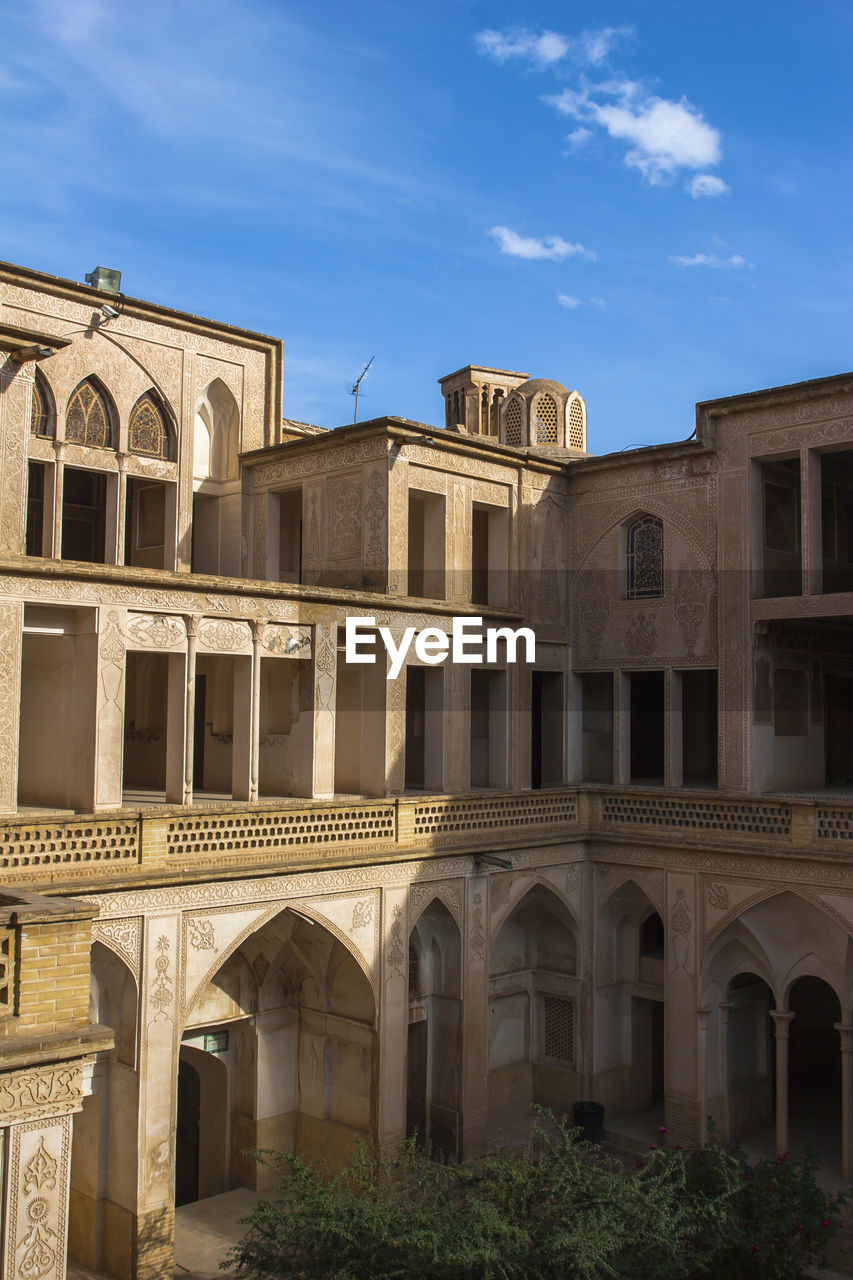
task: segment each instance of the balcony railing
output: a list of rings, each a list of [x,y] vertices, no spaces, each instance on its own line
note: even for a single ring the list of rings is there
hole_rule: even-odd
[[[228,875],[301,867],[380,862],[454,849],[503,850],[572,839],[622,839],[682,847],[755,848],[789,856],[807,851],[838,856],[853,850],[853,801],[776,798],[581,786],[542,791],[468,793],[460,796],[430,795],[371,800],[312,800],[209,807],[128,810],[89,817],[49,815],[0,819],[0,874],[4,883],[41,885]]]

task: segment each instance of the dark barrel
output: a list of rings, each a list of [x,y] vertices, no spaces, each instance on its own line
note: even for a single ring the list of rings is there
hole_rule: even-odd
[[[597,1102],[589,1100],[575,1102],[572,1107],[572,1115],[574,1124],[582,1129],[582,1135],[585,1140],[592,1142],[600,1142],[602,1135],[605,1109],[603,1105]]]

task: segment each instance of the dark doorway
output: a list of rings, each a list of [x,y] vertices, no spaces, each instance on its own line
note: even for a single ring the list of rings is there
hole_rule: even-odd
[[[835,1024],[841,1022],[841,1008],[836,992],[824,981],[812,976],[804,976],[796,981],[789,992],[788,1005],[793,1015],[789,1031],[789,1118],[791,1142],[799,1148],[809,1142],[817,1148],[823,1158],[837,1168],[841,1154],[842,1109],[841,1102],[841,1055],[839,1035]]]
[[[534,671],[532,675],[531,704],[532,723],[531,732],[531,787],[535,789],[560,786],[563,779],[563,677],[561,673]]]
[[[718,746],[717,673],[713,670],[695,670],[682,672],[682,777],[684,786],[716,786],[718,774],[717,762]]]
[[[28,468],[27,510],[26,519],[26,555],[40,556],[44,554],[43,538],[44,518],[45,474],[45,464],[29,461]]]
[[[206,675],[196,675],[195,684],[193,756],[193,788],[202,791],[204,784],[205,727],[206,713]]]
[[[662,785],[664,777],[665,711],[664,673],[660,671],[632,672],[630,676],[630,779],[632,784],[643,783]]]
[[[83,470],[66,466],[64,470],[62,509],[62,529],[61,558],[94,563],[105,563],[105,551],[107,476],[103,473]]]
[[[646,1111],[664,1098],[664,1006],[663,1001],[634,997],[632,1001],[631,1099],[633,1112]]]
[[[843,785],[853,783],[853,679],[848,676],[827,674],[825,682],[825,727],[826,785]]]
[[[428,1022],[424,1019],[410,1024],[408,1028],[407,1110],[407,1138],[416,1134],[421,1142],[425,1142],[427,1138],[426,1098],[427,1088]]]
[[[178,1072],[178,1091],[176,1143],[175,1196],[176,1207],[197,1201],[199,1197],[199,1148],[200,1126],[200,1079],[197,1071],[184,1060],[180,1060]]]

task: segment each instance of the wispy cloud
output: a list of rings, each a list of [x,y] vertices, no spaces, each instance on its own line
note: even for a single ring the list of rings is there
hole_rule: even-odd
[[[593,136],[593,131],[583,126],[579,126],[568,135],[566,140],[572,148],[577,148],[583,145]]]
[[[567,89],[545,100],[563,114],[581,121],[583,126],[598,124],[614,139],[632,144],[624,157],[625,165],[638,169],[651,185],[657,185],[680,169],[703,169],[717,165],[721,160],[720,132],[705,121],[702,112],[685,98],[675,101],[655,96],[645,96],[639,82],[624,80],[586,87],[580,91]],[[712,183],[720,180],[704,174]],[[706,190],[696,194],[719,194]]]
[[[741,255],[734,254],[727,258],[723,258],[715,254],[698,253],[692,256],[678,255],[670,256],[668,260],[681,268],[704,267],[719,269],[738,269],[754,266]]]
[[[560,306],[564,308],[573,310],[583,305],[582,300],[572,295],[561,293],[557,293],[557,300]]]
[[[588,299],[590,304],[598,309],[603,311],[607,309],[607,304],[604,298],[593,296]]]
[[[607,58],[618,39],[633,34],[633,27],[624,27],[586,30],[577,37],[570,37],[548,30],[538,33],[526,28],[511,28],[503,31],[488,29],[477,33],[474,38],[479,53],[501,64],[515,58],[541,68],[551,66],[568,58],[576,64],[597,66]]]
[[[713,197],[721,195],[729,190],[728,185],[717,176],[709,174],[696,174],[688,186],[689,192],[694,199],[705,197]]]
[[[559,262],[573,256],[577,256],[591,260],[595,260],[595,253],[579,243],[572,243],[557,235],[540,238],[523,236],[506,226],[494,226],[487,231],[496,240],[500,253],[528,260],[549,260]]]

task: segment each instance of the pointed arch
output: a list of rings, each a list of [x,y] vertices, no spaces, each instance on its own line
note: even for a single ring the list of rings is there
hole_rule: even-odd
[[[174,452],[172,445],[174,434],[163,404],[157,393],[151,388],[140,396],[131,410],[128,425],[128,448],[129,452],[166,461],[173,460]]]
[[[67,442],[90,447],[115,449],[116,445],[115,430],[117,415],[110,397],[98,378],[93,375],[83,380],[70,396],[66,409],[65,438]]]
[[[659,517],[645,513],[630,521],[626,529],[626,549],[627,597],[631,599],[646,599],[663,597],[664,591],[664,524]]]
[[[196,404],[193,462],[193,472],[196,485],[205,481],[223,482],[237,478],[240,428],[240,411],[233,394],[221,378],[215,378],[203,391]]]
[[[42,438],[55,439],[55,405],[52,393],[41,371],[37,369],[32,390],[30,429],[32,435]]]

